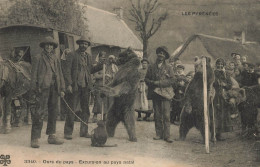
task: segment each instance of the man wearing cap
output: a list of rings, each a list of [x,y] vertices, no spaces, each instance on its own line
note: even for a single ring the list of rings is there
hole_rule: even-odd
[[[48,144],[57,144],[55,145],[63,144],[63,141],[59,139],[55,136],[56,130],[56,119],[58,111],[58,100],[59,96],[64,97],[64,92],[63,92],[65,88],[63,75],[62,73],[60,60],[55,53],[54,49],[56,49],[58,45],[56,41],[52,37],[48,36],[40,43],[40,47],[44,49],[43,50],[40,55],[35,56],[32,62],[32,68],[31,85],[32,91],[36,93],[36,97],[38,97],[38,102],[39,108],[33,111],[32,112],[32,119],[31,142],[31,147],[36,148],[40,147],[38,139],[41,137],[41,132],[43,124],[44,117],[48,114],[48,118],[46,134],[49,135],[48,140]]]
[[[168,64],[167,64],[165,60],[169,58],[169,55],[168,50],[165,46],[161,46],[156,49],[157,58],[156,63],[148,67],[147,73],[145,79],[145,81],[148,86],[148,99],[152,99],[155,116],[155,124],[156,136],[152,139],[157,140],[163,139],[167,142],[171,143],[174,141],[170,139],[170,119],[171,101],[163,96],[162,94],[160,95],[155,92],[155,89],[158,88],[160,89],[172,87],[173,82],[174,78],[174,75],[172,67]]]
[[[76,51],[69,53],[66,62],[67,67],[64,71],[64,76],[66,87],[67,92],[71,97],[68,103],[75,112],[79,101],[82,111],[82,115],[81,119],[85,122],[81,122],[80,129],[80,137],[85,137],[89,138],[91,137],[88,132],[88,128],[87,124],[90,116],[89,105],[89,101],[90,91],[93,87],[92,83],[91,74],[92,74],[102,69],[102,63],[100,62],[95,66],[92,65],[91,55],[87,52],[87,48],[91,45],[90,40],[86,37],[83,36],[75,42],[80,46]],[[74,115],[72,112],[68,112],[66,118],[64,130],[64,138],[71,141],[74,125]]]
[[[184,69],[185,71],[185,69],[184,65],[180,64],[178,64],[176,68],[176,75],[179,76],[185,76]]]

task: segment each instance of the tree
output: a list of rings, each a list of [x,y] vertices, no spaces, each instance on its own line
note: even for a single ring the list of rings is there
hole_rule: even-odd
[[[12,4],[7,15],[4,23],[2,22],[1,24],[11,25],[20,24],[31,24],[36,25],[43,26],[59,30],[69,32],[80,35],[85,34],[87,30],[87,20],[85,16],[86,9],[78,3],[78,0],[20,0],[12,0]]]
[[[148,40],[158,31],[161,26],[163,21],[167,19],[168,15],[168,12],[166,11],[161,12],[158,10],[161,5],[162,4],[157,1],[159,0],[137,0],[134,4],[133,0],[129,0],[131,3],[131,9],[129,10],[130,16],[129,20],[136,23],[135,30],[138,31],[141,38],[143,42],[143,57],[146,58],[148,57],[147,53],[148,45]]]

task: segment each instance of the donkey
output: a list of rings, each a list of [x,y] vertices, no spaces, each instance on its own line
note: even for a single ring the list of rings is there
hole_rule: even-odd
[[[9,60],[4,60],[0,62],[0,87],[1,101],[2,105],[1,106],[1,110],[2,114],[0,114],[1,119],[0,120],[0,132],[3,133],[10,133],[11,131],[11,113],[12,99],[19,96],[25,95],[30,89],[31,67],[29,63],[22,61],[15,63]],[[30,111],[29,113],[28,112],[30,118]]]

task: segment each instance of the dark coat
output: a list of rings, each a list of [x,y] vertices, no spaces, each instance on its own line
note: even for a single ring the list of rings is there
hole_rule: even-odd
[[[77,91],[78,89],[78,80],[79,80],[83,78],[78,79],[78,74],[80,71],[80,67],[82,62],[80,60],[81,57],[79,49],[77,49],[77,50],[68,54],[67,59],[65,63],[64,73],[64,77],[66,85],[67,86],[71,85],[74,91]],[[102,64],[99,64],[95,66],[93,66],[92,60],[90,54],[86,52],[85,54],[87,61],[87,68],[83,77],[86,77],[86,86],[90,88],[90,90],[93,86],[91,75],[92,74],[102,69]]]
[[[51,84],[53,77],[53,70],[46,54],[47,54],[44,50],[42,53],[33,58],[32,65],[31,89],[36,90],[37,88],[44,89],[49,88]],[[61,63],[59,58],[53,52],[51,56],[53,58],[55,66],[54,66],[56,85],[57,83],[57,89],[59,93],[65,89],[65,85],[62,71],[61,67]]]
[[[156,63],[149,66],[145,77],[145,81],[148,87],[148,99],[152,99],[152,98],[155,94],[154,89],[157,88],[169,87],[173,85],[175,79],[174,78],[174,73],[172,67],[165,62],[164,62],[161,67],[162,68],[158,68],[158,64]]]
[[[226,92],[232,88],[232,82],[230,77],[231,76],[226,73],[227,72],[215,70],[214,72],[215,74],[215,81],[213,84],[216,93],[215,96],[214,101],[215,113],[216,133],[228,132],[231,130],[231,126],[230,113],[232,109],[230,104],[227,103],[223,96],[225,93]]]
[[[241,74],[241,85],[244,86],[251,86],[256,85],[258,84],[258,80],[257,77],[258,77],[256,73],[254,72],[255,73],[250,73],[246,71],[243,71]]]

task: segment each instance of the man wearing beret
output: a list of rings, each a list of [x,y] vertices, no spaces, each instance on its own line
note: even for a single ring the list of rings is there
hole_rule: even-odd
[[[80,129],[80,137],[84,137],[89,138],[91,137],[88,132],[88,128],[87,124],[90,116],[89,105],[89,101],[90,91],[93,87],[92,83],[91,74],[92,74],[102,69],[102,62],[100,62],[94,67],[92,62],[91,55],[87,51],[87,49],[91,43],[87,37],[83,36],[75,42],[80,46],[76,51],[69,53],[66,62],[66,67],[67,67],[64,71],[64,78],[65,80],[67,93],[70,97],[68,103],[75,112],[79,101],[82,111],[82,115],[81,119],[86,123],[81,122]],[[64,138],[71,141],[74,127],[74,120],[75,116],[72,112],[68,112],[66,118],[64,130]]]
[[[170,119],[171,101],[167,98],[165,98],[162,94],[160,95],[154,91],[156,88],[163,89],[163,88],[172,87],[173,82],[174,78],[174,75],[172,67],[168,64],[167,64],[165,60],[169,58],[169,55],[168,50],[165,46],[161,46],[156,49],[157,58],[156,63],[155,63],[148,67],[147,73],[145,79],[145,81],[148,86],[148,99],[152,99],[153,103],[154,112],[155,118],[155,124],[156,136],[152,139],[156,140],[160,140],[163,139],[167,142],[171,143],[174,141],[170,139]]]
[[[58,45],[56,41],[52,37],[48,36],[40,43],[40,47],[44,49],[41,54],[34,57],[32,64],[32,68],[31,85],[32,91],[34,91],[39,99],[38,105],[40,107],[32,111],[32,119],[31,142],[31,147],[36,148],[40,148],[39,141],[38,141],[41,136],[41,129],[42,131],[44,117],[48,114],[48,118],[46,134],[49,135],[48,140],[48,144],[57,144],[55,145],[63,144],[62,140],[57,138],[55,134],[56,132],[56,119],[58,111],[58,100],[59,96],[64,97],[64,92],[63,92],[65,88],[63,75],[62,73],[60,60],[57,56],[54,51]]]

